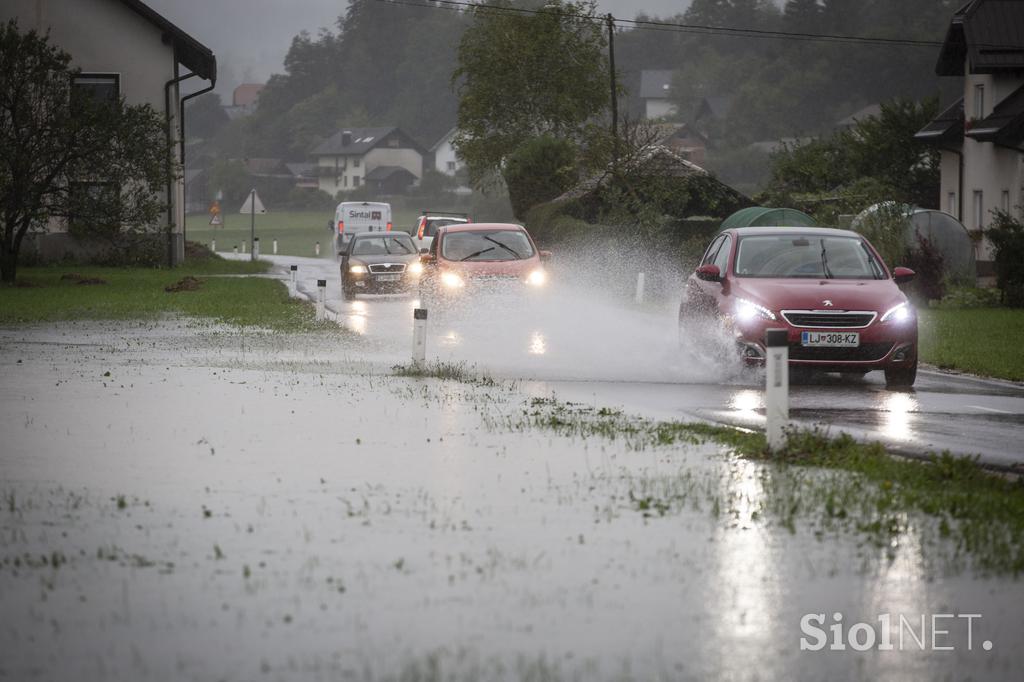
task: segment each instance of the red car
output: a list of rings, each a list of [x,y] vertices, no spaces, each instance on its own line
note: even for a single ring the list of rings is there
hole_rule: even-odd
[[[916,379],[918,335],[915,311],[898,285],[912,280],[915,272],[898,266],[890,273],[872,245],[861,234],[832,228],[750,227],[723,231],[715,237],[694,274],[690,275],[679,311],[680,332],[699,327],[710,318],[719,320],[734,333],[742,358],[749,364],[762,364],[765,357],[765,329],[782,327],[788,331],[790,368],[862,374],[875,370],[884,370],[889,387],[911,387]]]
[[[531,288],[543,287],[547,281],[547,274],[541,263],[551,254],[539,250],[526,230],[521,225],[498,223],[465,223],[447,225],[439,229],[428,251],[420,256],[425,269],[421,278],[421,295],[451,297],[483,281],[518,281]]]

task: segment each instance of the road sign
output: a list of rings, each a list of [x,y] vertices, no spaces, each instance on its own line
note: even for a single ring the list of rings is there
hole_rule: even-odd
[[[213,215],[209,223],[209,224],[214,226],[218,226],[223,224],[222,219],[219,213]]]
[[[264,214],[268,213],[254,189],[246,199],[239,211],[242,214]]]

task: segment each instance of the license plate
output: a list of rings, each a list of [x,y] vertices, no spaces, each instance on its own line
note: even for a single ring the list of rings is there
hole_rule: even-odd
[[[401,279],[401,274],[381,274],[375,276],[376,281],[386,282],[397,281]]]
[[[803,331],[801,334],[801,345],[807,347],[859,347],[859,333],[855,332],[831,332]]]

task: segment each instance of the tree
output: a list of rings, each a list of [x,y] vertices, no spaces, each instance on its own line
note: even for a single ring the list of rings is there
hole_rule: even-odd
[[[523,219],[529,209],[535,205],[555,198],[573,186],[577,180],[576,149],[573,143],[565,139],[546,135],[530,140],[509,156],[503,173],[513,211],[518,218]]]
[[[526,14],[509,11],[512,6],[505,0],[498,0],[493,4],[473,8],[474,22],[464,34],[458,50],[458,65],[453,75],[459,93],[458,126],[455,144],[468,166],[472,182],[479,187],[491,173],[500,172],[506,159],[526,141],[545,134],[569,140],[578,140],[588,122],[605,111],[608,105],[608,66],[602,22],[595,15],[595,4],[589,0],[578,2],[557,0],[544,6],[543,11]]]
[[[78,72],[70,67],[71,55],[50,44],[48,36],[32,31],[21,33],[15,19],[0,25],[0,254],[0,280],[10,283],[15,280],[18,257],[26,233],[54,218],[66,218],[75,232],[96,232],[112,236],[143,230],[155,223],[165,205],[156,193],[165,188],[171,178],[171,144],[167,141],[165,120],[148,105],[127,106],[123,100],[104,101],[73,88],[73,78]]]
[[[188,125],[188,134],[190,138],[207,139],[214,137],[224,125],[228,124],[229,119],[222,106],[220,95],[210,92],[187,101],[186,110]]]

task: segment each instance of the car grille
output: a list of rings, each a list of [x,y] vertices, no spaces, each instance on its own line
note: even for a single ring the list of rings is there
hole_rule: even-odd
[[[891,350],[894,344],[890,342],[876,342],[872,343],[865,343],[855,348],[823,347],[805,347],[797,343],[790,343],[789,348],[789,360],[830,361],[840,362],[851,361],[875,361],[883,359]]]
[[[373,264],[369,265],[369,271],[376,274],[395,273],[402,273],[406,270],[406,265],[402,263],[383,263],[379,264]]]
[[[787,322],[794,327],[811,328],[861,328],[869,326],[877,315],[872,311],[817,311],[795,310],[783,310],[782,315]]]

